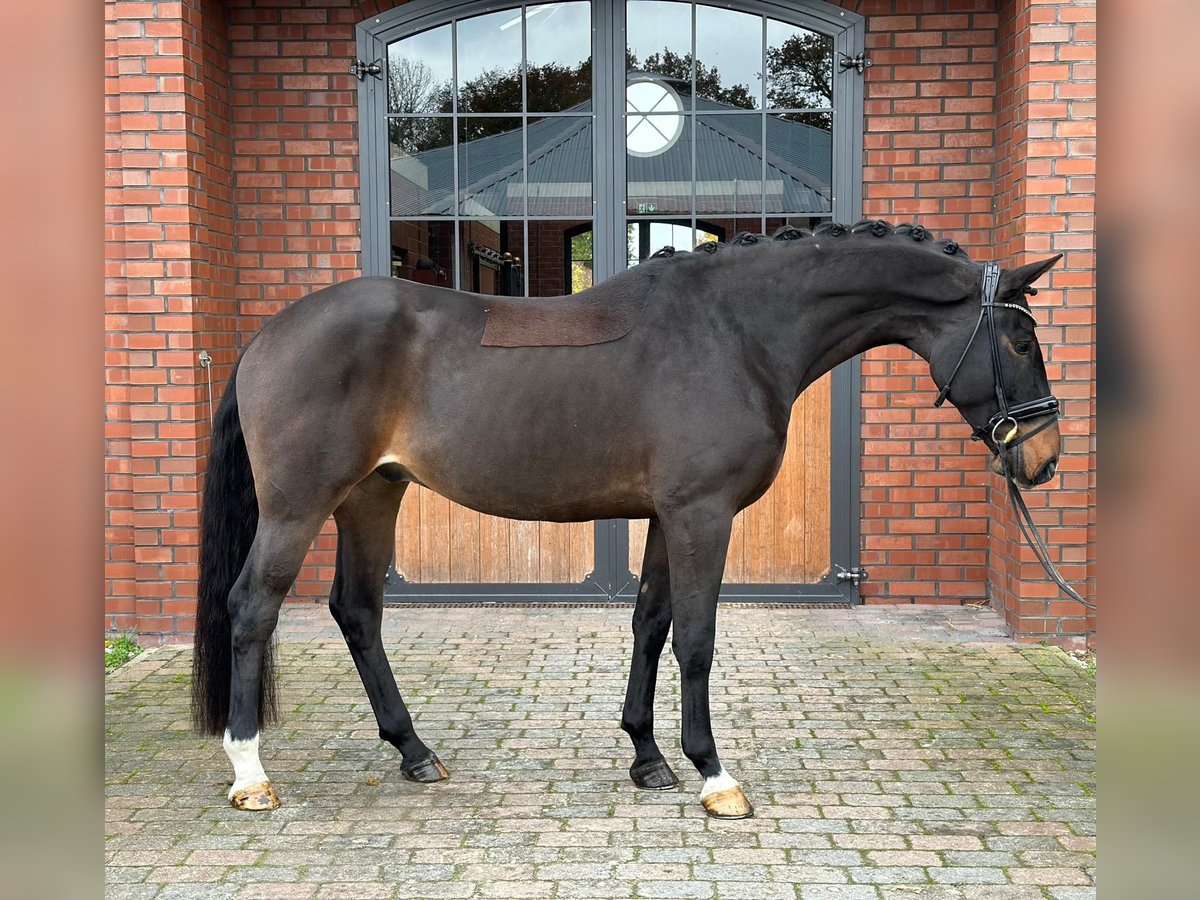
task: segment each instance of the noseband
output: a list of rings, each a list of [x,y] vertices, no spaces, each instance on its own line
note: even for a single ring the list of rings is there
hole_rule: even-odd
[[[1023,305],[996,301],[1001,271],[998,263],[984,263],[981,292],[981,310],[974,329],[958,361],[934,402],[935,407],[941,407],[949,395],[951,385],[985,321],[987,325],[991,363],[998,410],[986,423],[974,429],[972,440],[990,440],[990,449],[1000,459],[1009,494],[1010,503],[1026,541],[1050,578],[1070,597],[1090,609],[1096,608],[1068,585],[1055,566],[1010,471],[1007,452],[1057,422],[1060,402],[1052,395],[1009,407],[1004,381],[994,311],[999,307],[1017,310],[1037,323],[1031,311]],[[1022,435],[1017,435],[1020,422],[1047,416],[1046,421]]]
[[[999,410],[984,424],[974,429],[972,440],[991,439],[993,453],[1003,456],[1005,451],[1029,439],[1056,421],[1059,407],[1058,400],[1052,395],[1010,407],[1007,400],[995,323],[995,308],[1000,307],[1016,310],[1027,316],[1037,325],[1036,319],[1028,308],[1022,305],[995,301],[1000,279],[1000,267],[995,263],[985,263],[983,272],[980,314],[970,338],[950,376],[939,392],[934,403],[935,407],[941,407],[948,396],[953,379],[958,373],[983,324],[987,322],[994,386]],[[1019,422],[1051,415],[1055,416],[1018,438],[1016,434]],[[1008,426],[1001,436],[999,430],[1001,425]]]

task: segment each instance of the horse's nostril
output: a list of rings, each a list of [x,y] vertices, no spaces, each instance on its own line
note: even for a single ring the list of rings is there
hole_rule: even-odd
[[[1038,485],[1043,484],[1052,479],[1056,471],[1057,465],[1057,460],[1051,459],[1044,464],[1035,475],[1033,479],[1033,483]]]

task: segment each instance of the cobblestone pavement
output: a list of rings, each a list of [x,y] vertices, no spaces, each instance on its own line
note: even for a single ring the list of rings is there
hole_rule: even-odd
[[[389,608],[384,629],[392,664],[421,734],[453,773],[450,782],[424,788],[401,779],[397,754],[381,741],[347,650],[321,607],[288,607],[280,628],[281,723],[263,734],[263,762],[284,800],[280,811],[237,813],[223,800],[230,773],[219,739],[196,736],[188,726],[190,650],[171,646],[140,656],[106,680],[107,894],[110,898],[731,898],[825,900],[1095,897],[1094,679],[1058,649],[1014,644],[991,611],[960,608],[771,609],[723,606],[713,685],[713,714],[723,760],[756,805],[756,817],[740,822],[710,822],[697,801],[700,779],[678,749],[678,675],[668,650],[660,677],[658,738],[684,784],[672,793],[640,793],[626,778],[632,750],[618,725],[630,649],[629,608]]]

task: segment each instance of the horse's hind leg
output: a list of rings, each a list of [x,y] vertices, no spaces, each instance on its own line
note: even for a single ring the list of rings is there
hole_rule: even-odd
[[[633,618],[634,648],[621,726],[631,737],[635,751],[635,759],[629,770],[631,779],[640,788],[651,790],[665,790],[678,785],[678,779],[665,760],[655,740],[653,731],[655,690],[660,658],[671,623],[670,579],[665,538],[659,520],[651,518],[649,526],[638,594]]]
[[[241,810],[266,810],[278,807],[279,800],[262,767],[259,757],[260,686],[272,691],[272,673],[263,671],[264,654],[277,622],[282,599],[296,578],[309,546],[319,530],[324,516],[314,516],[302,521],[261,517],[249,555],[229,596],[231,628],[231,678],[229,717],[223,745],[235,771],[235,779],[229,793],[232,804]]]
[[[402,774],[411,780],[428,783],[449,778],[448,771],[416,734],[411,717],[400,695],[384,650],[381,635],[384,580],[394,549],[396,516],[407,484],[391,484],[378,475],[373,475],[353,489],[334,514],[338,528],[337,568],[329,603],[330,609],[344,636],[367,693],[378,723],[380,737],[394,745],[402,755]]]

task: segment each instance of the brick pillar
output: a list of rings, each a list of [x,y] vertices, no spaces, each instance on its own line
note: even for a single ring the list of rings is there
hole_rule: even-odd
[[[348,70],[355,57],[355,26],[375,10],[361,7],[357,0],[276,0],[269,4],[247,0],[228,0],[230,108],[236,162],[233,184],[237,213],[234,293],[242,344],[249,340],[265,321],[286,305],[332,283],[360,275],[360,223],[357,126],[357,80]],[[336,559],[336,535],[331,518],[317,538],[289,596],[323,603],[328,596]]]
[[[998,99],[996,257],[1010,267],[1062,251],[1066,258],[1039,285],[1040,293],[1029,300],[1041,324],[1039,331],[1052,388],[1062,402],[1063,447],[1057,478],[1047,489],[1027,492],[1026,499],[1065,578],[1088,596],[1094,596],[1095,518],[1095,242],[1094,237],[1096,72],[1094,3],[1081,0],[1005,0],[1000,5],[1000,94]],[[1020,638],[1076,644],[1093,625],[1082,606],[1061,596],[1022,540],[1000,479],[992,476],[989,572],[991,604],[1003,612],[1010,628]]]
[[[866,72],[864,156],[864,216],[919,223],[962,244],[975,260],[988,257],[992,235],[994,114],[997,17],[992,3],[975,0],[969,2],[870,0],[847,3],[867,17],[866,47],[875,65]],[[986,597],[987,527],[986,454],[970,441],[970,429],[952,407],[932,408],[936,389],[926,363],[904,348],[893,346],[872,350],[863,358],[862,559],[872,578],[862,587],[865,603],[965,603]]]
[[[110,0],[106,3],[106,560],[105,626],[160,636],[191,633],[195,592],[199,493],[209,430],[207,398],[197,360],[200,347],[234,346],[236,330],[229,266],[231,251],[227,136],[208,128],[229,115],[222,107],[223,10],[216,2],[130,2]],[[214,353],[219,362],[228,362],[228,353]]]

